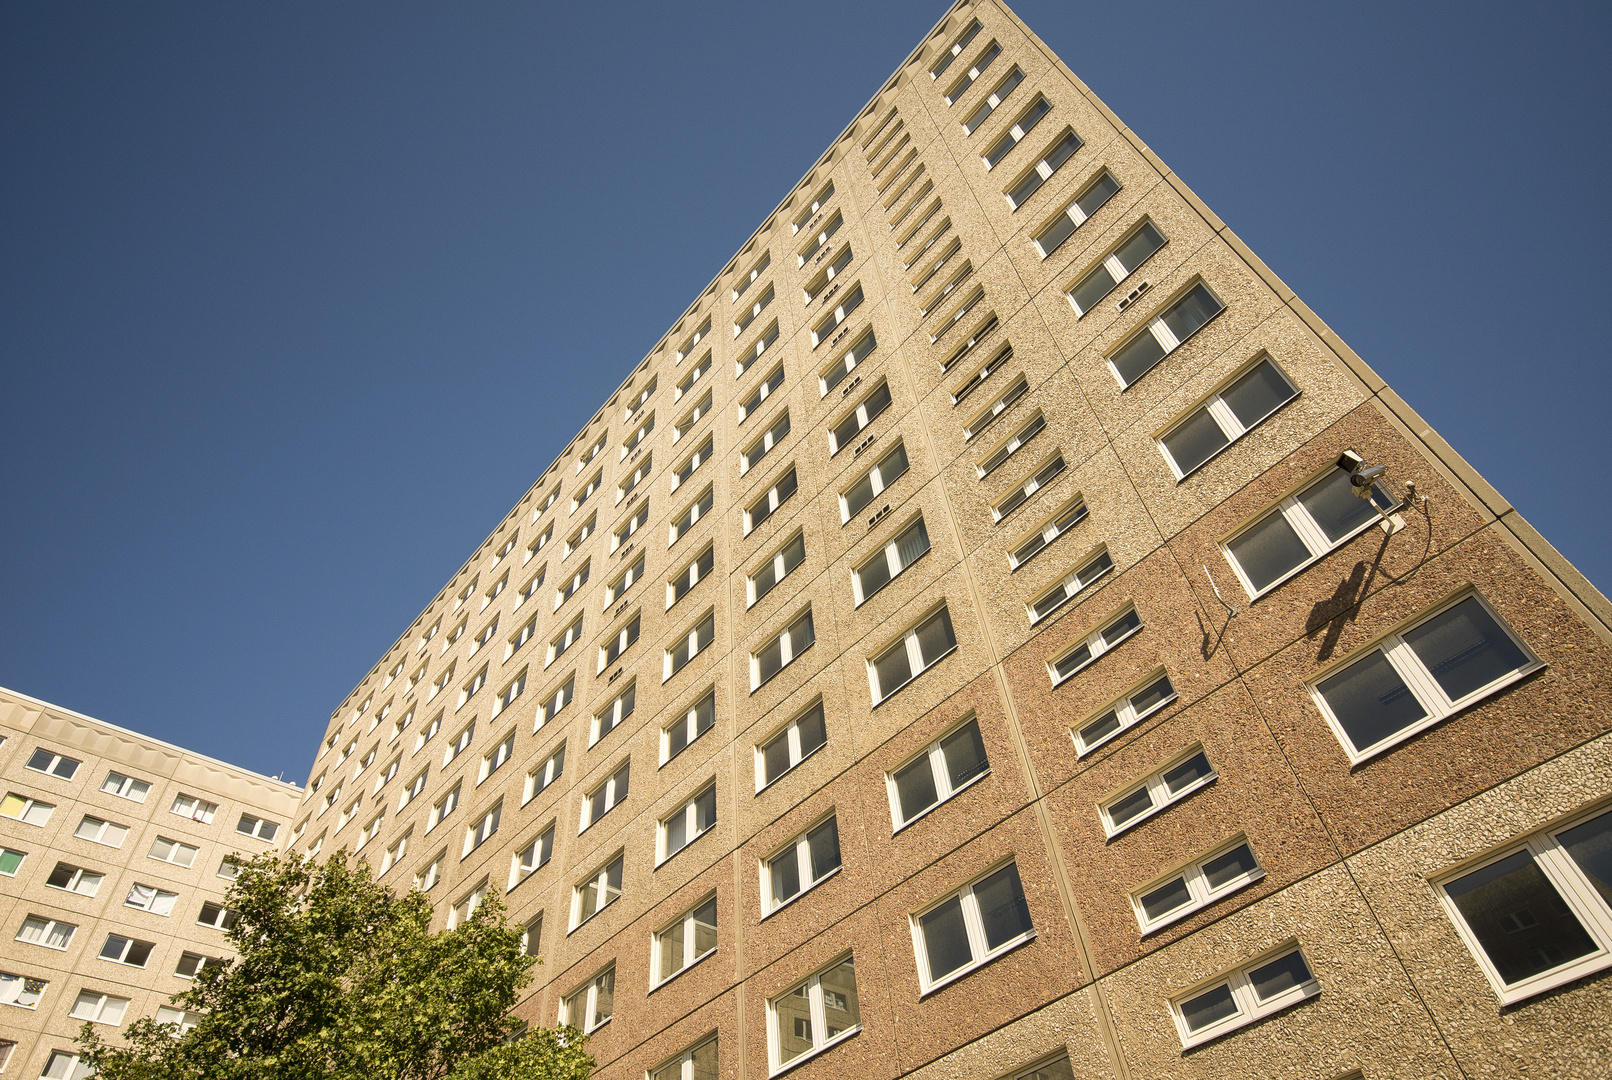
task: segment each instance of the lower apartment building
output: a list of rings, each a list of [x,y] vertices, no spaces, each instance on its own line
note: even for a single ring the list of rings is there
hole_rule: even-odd
[[[85,1021],[100,1025],[109,1042],[132,1021],[153,1015],[182,1029],[195,1019],[168,1004],[202,966],[230,954],[223,931],[234,919],[224,902],[237,858],[283,848],[290,819],[300,803],[300,788],[8,690],[0,689],[0,995],[0,1076],[76,1080],[87,1073],[76,1054],[75,1039]]]

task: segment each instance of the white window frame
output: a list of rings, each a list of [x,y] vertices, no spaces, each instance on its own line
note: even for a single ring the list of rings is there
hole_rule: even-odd
[[[865,295],[860,282],[856,282],[847,292],[845,296],[829,315],[819,320],[811,331],[811,339],[812,349],[816,348],[842,327],[851,314],[855,312],[864,301]]]
[[[1170,1001],[1171,1014],[1184,1049],[1204,1043],[1320,994],[1320,985],[1313,968],[1295,941],[1281,947],[1202,984]],[[1256,997],[1248,973],[1287,957],[1297,952],[1311,976],[1308,980],[1262,1001]],[[1233,1015],[1193,1032],[1189,1030],[1182,1010],[1186,1004],[1223,986],[1229,989],[1238,1011]]]
[[[668,681],[687,667],[715,641],[714,607],[694,621],[680,637],[663,649],[663,683]],[[708,634],[702,644],[700,640],[702,632]],[[683,658],[678,661],[678,653],[684,650]]]
[[[588,876],[572,886],[570,933],[574,931],[598,915],[619,899],[624,891],[625,879],[625,866],[624,851],[619,849]],[[591,912],[583,914],[583,893],[591,886],[595,891],[595,906]],[[616,872],[620,885],[612,886],[609,882],[612,869]]]
[[[1122,391],[1138,383],[1182,346],[1211,324],[1228,309],[1228,305],[1210,287],[1207,282],[1200,278],[1195,280],[1158,309],[1147,321],[1141,329],[1128,335],[1120,344],[1107,352],[1104,357],[1105,362]],[[1220,306],[1184,338],[1179,338],[1164,320],[1200,289]],[[1135,373],[1135,377],[1128,382],[1117,366],[1114,357],[1149,333],[1164,352],[1146,367]]]
[[[513,756],[516,738],[516,729],[511,729],[490,751],[482,756],[477,782],[478,785],[486,780]]]
[[[759,564],[746,578],[747,596],[747,607],[753,606],[779,585],[787,575],[804,563],[806,557],[803,528],[796,528],[768,559]],[[758,594],[757,584],[759,576],[769,568],[773,575],[772,584]],[[800,559],[791,566],[784,556],[798,541],[801,551]]]
[[[67,781],[71,781],[82,764],[81,760],[72,758],[44,747],[37,747],[25,765],[27,769]],[[44,764],[36,764],[42,757],[46,760]],[[56,771],[65,767],[65,773]]]
[[[785,407],[774,422],[760,435],[741,451],[739,461],[739,475],[744,476],[762,460],[789,435],[791,428],[789,410]]]
[[[708,433],[706,438],[697,448],[684,458],[683,462],[672,473],[670,481],[670,491],[675,492],[685,483],[692,479],[695,472],[714,455],[714,434]]]
[[[608,609],[624,596],[627,591],[643,577],[646,565],[645,554],[641,552],[606,588],[603,609]]]
[[[714,1032],[696,1041],[694,1045],[653,1069],[649,1073],[649,1080],[695,1080],[695,1055],[709,1047],[715,1056],[718,1037]]]
[[[706,489],[688,504],[683,509],[669,527],[668,547],[674,546],[678,541],[688,534],[701,519],[709,514],[714,504],[714,485],[708,485]]]
[[[1129,897],[1142,937],[1148,935],[1182,920],[1230,895],[1263,879],[1266,873],[1246,835],[1240,833],[1200,856],[1132,890]],[[1189,902],[1154,918],[1148,916],[1141,901],[1145,895],[1176,879],[1183,879],[1190,897]],[[1254,861],[1253,869],[1237,876],[1216,887],[1210,885],[1204,871],[1205,865],[1240,848],[1246,848]]]
[[[708,314],[701,324],[675,353],[675,363],[680,364],[710,332],[712,320]]]
[[[442,797],[433,804],[427,822],[426,832],[428,833],[442,823],[459,806],[461,788],[461,784],[455,784],[451,789],[444,793]]]
[[[818,376],[820,397],[825,397],[870,356],[878,344],[874,328],[870,325],[860,336],[825,369]],[[841,392],[848,393],[849,387]]]
[[[713,685],[702,694],[672,723],[662,728],[659,744],[659,762],[663,767],[715,726],[715,694]],[[671,750],[672,731],[680,725],[684,727],[686,737],[683,745],[675,751]],[[700,727],[700,717],[708,701],[709,703],[709,720],[704,727]]]
[[[839,419],[838,423],[829,425],[829,445],[831,457],[836,455],[861,435],[871,423],[893,406],[893,398],[888,379],[882,379],[867,391],[855,407]],[[848,423],[852,427],[843,440],[839,437],[841,431]],[[883,391],[882,401],[870,408],[870,402]]]
[[[687,393],[691,392],[695,385],[710,369],[712,358],[712,351],[708,349],[705,355],[698,364],[689,371],[674,389],[674,402],[679,401]]]
[[[562,998],[559,1013],[559,1023],[571,1024],[586,1033],[591,1033],[609,1023],[613,1016],[613,1008],[615,973],[615,963],[613,960],[607,967],[592,977],[584,984]],[[608,979],[612,1014],[596,1019],[594,1015],[597,1010],[597,1002],[602,986]],[[580,1024],[571,1014],[579,1003],[584,1011]]]
[[[1084,757],[1102,747],[1178,700],[1179,692],[1163,667],[1157,667],[1123,695],[1104,707],[1094,711],[1069,729],[1079,757]],[[1111,732],[1087,744],[1081,731],[1113,712],[1119,726]],[[1132,700],[1145,691],[1152,689],[1161,680],[1167,682],[1169,690],[1163,698],[1144,710],[1139,711]]]
[[[989,454],[975,463],[976,478],[982,480],[1008,461],[1035,437],[1044,431],[1047,425],[1044,413],[1038,408],[1016,432]]]
[[[562,777],[565,758],[565,743],[562,741],[554,752],[546,756],[541,763],[527,773],[522,803],[524,805]]]
[[[527,546],[525,560],[529,562],[533,557],[537,556],[552,538],[554,531],[554,522],[551,521],[547,527]]]
[[[741,352],[735,362],[736,378],[744,375],[766,352],[779,338],[779,320],[775,318],[756,338],[751,346]]]
[[[911,470],[911,459],[907,452],[902,439],[898,439],[894,445],[870,468],[858,476],[850,486],[838,493],[839,508],[842,526],[864,510],[898,480]],[[871,493],[867,502],[853,512],[847,497],[851,491],[857,488],[865,480],[869,480]],[[890,476],[885,476],[885,466],[898,451],[902,454],[904,466]]]
[[[792,463],[783,470],[760,498],[750,503],[743,512],[743,535],[747,536],[771,518],[783,504],[798,493],[800,485],[795,463]],[[789,481],[789,492],[780,494],[786,480]]]
[[[633,715],[636,707],[636,677],[628,681],[625,687],[601,710],[595,713],[590,728],[589,748],[596,745],[600,740]]]
[[[704,785],[669,816],[658,820],[656,828],[656,867],[660,866],[681,851],[692,845],[695,841],[716,826],[719,810],[715,802],[716,786],[714,780]],[[698,825],[698,803],[708,794],[713,795],[711,823],[702,829]],[[676,849],[669,849],[671,824],[678,817],[683,817],[684,843]]]
[[[831,178],[814,198],[791,223],[792,234],[798,234],[802,228],[806,227],[809,220],[823,208],[829,198],[833,196],[835,189]]]
[[[466,858],[496,833],[501,822],[502,799],[500,799],[471,824],[467,826],[461,859]]]
[[[970,136],[978,131],[1007,97],[1025,80],[1025,73],[1016,63],[996,85],[988,96],[961,123],[966,135]]]
[[[797,268],[803,268],[834,236],[843,225],[843,213],[837,210],[835,215],[809,240],[807,244],[797,251]]]
[[[939,54],[939,58],[930,69],[930,74],[932,81],[936,79],[947,70],[952,62],[983,28],[977,18],[972,20],[948,50]]]
[[[628,478],[617,485],[615,503],[618,505],[642,483],[648,479],[653,467],[653,453],[646,453],[642,461],[638,463],[634,470]]]
[[[1033,247],[1042,260],[1048,259],[1075,235],[1084,224],[1124,189],[1108,168],[1100,168],[1094,176],[1083,185],[1067,205],[1050,219],[1037,228],[1031,238]],[[1068,231],[1053,239],[1055,228],[1065,223]]]
[[[1015,572],[1031,560],[1049,548],[1054,542],[1089,516],[1089,510],[1081,493],[1076,493],[1040,525],[1009,546],[1007,554],[1010,573]],[[1024,554],[1025,549],[1038,537],[1040,542],[1033,551]]]
[[[837,824],[837,810],[830,810],[782,845],[774,849],[760,859],[759,880],[761,892],[761,918],[764,919],[794,903],[818,886],[839,874],[843,868],[843,846],[840,842]],[[814,833],[832,824],[840,861],[813,879],[812,872],[809,838]],[[774,902],[770,864],[792,853],[796,860],[799,889],[788,897]]]
[[[383,853],[378,874],[383,876],[406,857],[409,843],[412,837],[412,828],[397,838]]]
[[[891,538],[876,552],[863,560],[852,569],[853,598],[857,607],[861,606],[896,579],[905,570],[927,555],[933,547],[921,512],[892,533]],[[909,562],[901,563],[900,542],[915,529],[922,529],[926,539],[924,549]],[[882,558],[889,573],[885,581],[870,592],[865,589],[863,582],[863,570],[872,565]]]
[[[964,977],[1003,955],[1035,939],[1038,935],[1031,918],[1031,928],[1004,941],[993,948],[988,945],[978,899],[974,893],[975,885],[1012,866],[1017,879],[1016,859],[1008,858],[975,877],[960,889],[950,892],[909,915],[909,928],[916,959],[921,998]],[[927,948],[921,921],[925,915],[955,899],[959,900],[971,957],[970,961],[936,979],[930,974]],[[1021,898],[1027,902],[1020,879]]]
[[[822,699],[818,698],[794,715],[788,722],[755,745],[756,790],[758,794],[793,771],[806,760],[828,745],[826,717]],[[823,744],[803,752],[800,733],[800,722],[815,712],[822,715],[825,736]],[[789,765],[769,782],[766,776],[765,752],[779,739],[787,740]]]
[[[1003,191],[1004,198],[1012,213],[1028,204],[1032,197],[1046,187],[1046,182],[1084,147],[1084,140],[1067,125],[1051,142],[1035,164],[1014,178]],[[1075,145],[1058,165],[1050,165],[1050,160],[1071,138]],[[1032,174],[1040,177],[1039,182],[1026,191],[1022,190]],[[1040,243],[1032,237],[1031,242],[1039,254],[1042,250]],[[1036,235],[1044,235],[1049,222],[1036,231]],[[1067,213],[1069,207],[1065,207],[1059,214]]]
[[[177,893],[135,880],[131,885],[122,906],[147,912],[165,918],[171,914],[178,899]],[[136,902],[137,895],[142,890],[150,895],[138,896],[144,902]]]
[[[810,279],[802,289],[804,305],[808,305],[827,289],[837,276],[849,266],[854,256],[848,241],[827,265]]]
[[[574,620],[558,635],[549,642],[548,654],[545,664],[545,668],[549,667],[582,639],[584,613],[579,612]]]
[[[93,815],[85,814],[73,833],[74,837],[114,848],[121,848],[122,843],[130,831],[129,827],[102,819]]]
[[[776,289],[774,284],[770,282],[768,286],[759,294],[756,299],[733,324],[733,336],[736,340],[744,331],[748,329],[776,297]]]
[[[26,915],[22,925],[15,937],[16,940],[59,951],[64,951],[69,947],[79,925],[59,920],[37,915],[30,912]],[[64,931],[62,944],[58,945],[50,943],[50,937],[60,931]],[[37,924],[37,932],[33,937],[27,936],[31,924]]]
[[[655,412],[651,411],[642,422],[623,443],[620,449],[620,459],[625,460],[630,453],[643,443],[654,430],[655,422]]]
[[[469,920],[484,901],[489,888],[489,879],[485,877],[449,909],[446,927],[450,931]]]
[[[591,558],[584,561],[562,587],[556,590],[554,610],[557,611],[588,582],[591,572]]]
[[[954,626],[952,626],[947,605],[943,602],[927,612],[896,640],[865,659],[873,708],[877,707],[959,649]],[[951,632],[952,644],[925,663],[919,647],[919,632],[937,619],[944,619]],[[878,663],[897,649],[905,649],[910,673],[907,679],[894,687],[885,688],[880,685],[877,669]]]
[[[710,926],[714,939],[718,934],[716,892],[707,894],[677,918],[652,934],[650,977],[650,992],[667,984],[706,958],[715,955],[718,946],[715,942],[703,952],[696,952],[696,931],[700,924],[694,916],[707,907],[712,908],[712,920],[705,925]],[[666,935],[676,927],[682,928],[681,964],[667,975],[661,976],[662,962],[667,948]]]
[[[1146,628],[1146,623],[1132,602],[1105,618],[1097,629],[1048,658],[1047,667],[1052,686],[1057,686],[1083,672],[1103,656],[1112,651],[1122,643]],[[1063,674],[1058,669],[1062,663],[1083,648],[1087,651],[1087,659]],[[1120,625],[1128,622],[1131,615],[1135,615],[1134,625]]]
[[[47,823],[56,806],[17,792],[7,792],[5,802],[11,804],[4,815],[20,822],[42,828]],[[11,813],[9,809],[15,809],[16,813]]]
[[[977,81],[979,77],[1003,51],[998,41],[993,38],[980,52],[969,69],[953,83],[952,87],[944,93],[943,99],[948,106],[954,105]]]
[[[1029,391],[1027,378],[1022,371],[1008,388],[985,409],[976,415],[963,426],[964,442],[970,442],[981,434],[1015,403]],[[987,377],[996,370],[989,364],[982,371]],[[1007,346],[998,356],[1011,356],[1011,346]],[[969,387],[977,384],[970,382]],[[958,399],[954,394],[954,403]]]
[[[580,812],[579,835],[595,824],[623,802],[630,794],[630,758],[625,760],[602,781],[586,793],[581,801]],[[604,792],[603,807],[596,815],[593,811],[593,801],[600,792]]]
[[[1402,623],[1394,631],[1343,658],[1306,680],[1306,688],[1353,765],[1374,757],[1545,667],[1544,663],[1500,613],[1476,589],[1467,588]],[[1405,640],[1408,634],[1470,599],[1477,602],[1522,653],[1525,663],[1456,700],[1450,699],[1426,665]],[[1380,651],[1425,712],[1425,716],[1367,747],[1357,748],[1321,692],[1320,684],[1367,658]]]
[[[272,842],[279,828],[278,823],[246,813],[242,813],[239,819],[235,830],[237,834],[247,835],[257,839]]]
[[[1023,482],[990,506],[994,524],[999,524],[1017,510],[1029,503],[1036,493],[1048,486],[1067,469],[1067,464],[1060,450],[1056,450]]]
[[[182,792],[176,795],[170,807],[170,813],[204,824],[212,824],[218,808],[218,804]],[[185,806],[187,799],[189,806]]]
[[[533,874],[544,867],[552,860],[557,824],[552,818],[530,841],[511,855],[511,863],[507,891],[512,891]]]
[[[676,603],[686,596],[714,570],[714,542],[707,546],[680,569],[677,576],[667,583],[666,596],[666,609],[670,610]]]
[[[1051,112],[1051,104],[1044,94],[1039,94],[1019,115],[1012,125],[979,156],[987,172],[993,169]]]
[[[1090,313],[1153,257],[1169,243],[1169,237],[1148,215],[1130,228],[1102,259],[1092,265],[1063,291],[1078,319]],[[1118,254],[1149,227],[1161,237],[1161,243],[1133,266],[1128,269]],[[1082,308],[1074,295],[1100,269],[1105,270],[1112,282],[1110,289],[1094,302],[1089,310]],[[1120,304],[1119,310],[1124,310],[1134,298],[1139,298],[1144,286],[1140,286]]]
[[[425,766],[419,772],[400,793],[398,810],[399,812],[423,792],[428,777],[429,767]]]
[[[47,887],[73,893],[87,897],[94,897],[105,877],[105,873],[59,861],[45,881]],[[53,885],[49,879],[62,869],[69,871],[67,883],[62,885]]]
[[[131,777],[116,771],[110,771],[100,788],[102,792],[143,804],[151,788],[151,783]]]
[[[150,956],[156,947],[156,943],[133,938],[110,932],[96,958],[144,970],[149,962]],[[145,958],[140,964],[132,963],[128,958],[137,951],[137,946],[145,946]],[[107,954],[112,945],[113,941],[120,941],[124,944],[118,949],[116,956]]]
[[[574,698],[574,685],[575,677],[572,673],[539,705],[532,730],[534,734],[568,705]]]
[[[815,643],[816,637],[811,606],[809,604],[804,610],[797,613],[780,633],[769,640],[758,649],[749,652],[750,691],[754,693],[779,674]],[[777,670],[766,676],[762,677],[760,661],[762,653],[771,650],[774,646],[778,647],[781,661]]]
[[[949,800],[978,783],[991,774],[992,770],[987,752],[984,769],[955,787],[951,783],[949,766],[944,754],[944,744],[972,725],[979,732],[977,716],[971,713],[966,718],[950,727],[931,744],[886,772],[884,776],[892,820],[892,836],[927,816]],[[903,819],[897,778],[901,774],[921,763],[929,768],[937,796],[936,801],[919,810],[909,818]],[[983,732],[979,733],[983,748]]]
[[[860,988],[858,988],[858,1022],[850,1025],[832,1037],[819,1040],[818,1033],[826,1033],[828,1029],[821,983],[822,977],[849,961],[854,969],[854,955],[848,952],[839,956],[803,982],[767,1001],[767,1015],[769,1076],[776,1076],[804,1062],[815,1058],[859,1033],[862,1029],[860,1018]],[[785,1062],[781,1061],[778,1001],[802,988],[808,1001],[811,1028],[813,1035],[813,1046]]]
[[[86,988],[80,991],[69,1011],[69,1016],[74,1019],[114,1026],[120,1025],[131,999]]]
[[[1139,781],[1127,783],[1123,788],[1097,802],[1098,816],[1106,837],[1110,839],[1123,833],[1215,782],[1219,776],[1201,742],[1193,745]],[[1150,806],[1121,822],[1116,821],[1112,809],[1122,801],[1143,790],[1148,791]],[[1183,780],[1179,787],[1172,787],[1170,780],[1171,773],[1201,758],[1207,767],[1206,773]]]
[[[647,523],[650,512],[650,501],[646,499],[620,527],[613,531],[610,548],[611,553],[618,551]],[[674,490],[676,485],[674,477]]]
[[[442,880],[442,868],[447,852],[443,850],[424,866],[420,872],[415,875],[413,885],[423,892],[427,892]]]
[[[524,692],[526,685],[529,671],[529,667],[523,666],[519,673],[499,692],[495,699],[491,710],[489,719],[495,718],[511,706]]]
[[[603,474],[601,469],[586,484],[580,492],[573,496],[569,513],[573,514],[584,505],[589,498],[602,486],[602,478]]]

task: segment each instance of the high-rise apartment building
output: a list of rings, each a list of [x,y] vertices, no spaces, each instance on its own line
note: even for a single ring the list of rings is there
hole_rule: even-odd
[[[450,926],[488,895],[501,897],[544,959],[520,1016],[590,1030],[601,1077],[1313,1077],[1591,1076],[1605,1071],[1612,998],[1612,607],[1300,300],[1003,5],[977,0],[949,12],[334,713],[291,830],[298,851],[354,851],[398,889],[418,885]]]
[[[100,1025],[109,1042],[132,1020],[152,1016],[182,1027],[195,1019],[168,1004],[205,963],[232,953],[222,932],[234,919],[224,902],[238,854],[249,856],[281,848],[302,793],[300,788],[14,692],[0,688],[0,961],[0,1076],[76,1080],[87,1073],[76,1053],[75,1038],[85,1021]]]

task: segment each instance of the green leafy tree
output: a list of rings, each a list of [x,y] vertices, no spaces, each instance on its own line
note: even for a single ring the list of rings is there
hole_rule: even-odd
[[[125,1047],[106,1044],[87,1023],[78,1037],[81,1052],[103,1080],[541,1080],[585,1080],[594,1065],[576,1028],[526,1030],[508,1014],[538,959],[522,954],[522,928],[505,923],[502,903],[491,897],[453,931],[430,933],[431,906],[417,889],[399,898],[373,879],[367,863],[349,864],[341,853],[320,865],[290,852],[245,862],[226,899],[239,918],[226,933],[239,956],[202,969],[191,989],[173,997],[174,1005],[201,1016],[197,1026],[176,1039],[174,1028],[147,1017],[128,1026]]]

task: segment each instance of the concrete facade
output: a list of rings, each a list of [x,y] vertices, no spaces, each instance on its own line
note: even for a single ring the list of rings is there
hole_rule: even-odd
[[[14,692],[0,689],[0,777],[5,803],[0,809],[0,905],[5,927],[0,950],[0,1075],[75,1076],[74,1039],[86,1019],[102,1024],[107,1038],[134,1020],[153,1015],[186,987],[197,959],[231,955],[219,924],[230,879],[224,875],[226,859],[235,853],[248,857],[284,847],[302,792],[297,785],[261,775]]]
[[[1551,847],[1554,830],[1612,805],[1612,607],[1305,305],[1002,4],[981,0],[955,6],[333,714],[290,834],[299,851],[354,850],[399,888],[424,886],[448,926],[486,889],[502,897],[544,960],[519,1015],[591,1027],[600,1077],[808,1077],[1605,1076],[1612,936],[1604,852]],[[1555,867],[1552,888],[1593,940],[1591,952],[1510,984],[1490,973],[1444,882],[1519,849]],[[1429,715],[1355,747],[1317,684],[1411,652],[1449,612],[1466,612],[1493,632],[1407,676],[1420,690],[1364,693],[1384,709],[1414,693]],[[1385,511],[1332,537],[1301,509],[1346,451],[1382,467]],[[1233,550],[1275,511],[1310,520],[1311,556],[1258,590]],[[1121,830],[1103,810],[1201,753],[1213,773]],[[1229,392],[1268,357],[1294,393],[1264,416],[1235,417]],[[896,777],[927,752],[945,799],[898,822]],[[1194,468],[1177,469],[1163,448],[1195,417],[1231,441]],[[1147,925],[1138,898],[1179,873],[1208,891]],[[988,769],[951,782],[946,740],[972,723]],[[1205,863],[1244,846],[1258,869],[1211,888]],[[1253,987],[1296,948],[1308,975],[1263,999]],[[882,551],[903,569],[859,604],[858,572]],[[1069,295],[1103,265],[1125,277],[1082,311]],[[871,674],[908,641],[912,679],[893,690]],[[1505,654],[1474,688],[1434,701],[1454,672]],[[908,465],[884,468],[866,506],[845,503],[899,444]],[[1165,242],[1134,266],[1121,257],[1147,221]],[[1225,986],[1239,1014],[1205,1025],[1196,1011]],[[932,979],[959,918],[967,962]],[[1037,242],[1074,201],[1088,206],[1067,238]],[[908,561],[895,543],[921,516],[929,547]],[[1141,334],[1165,353],[1143,370],[1128,369]],[[908,635],[944,608],[952,634]],[[791,767],[766,783],[767,748]],[[792,865],[804,888],[778,905]],[[671,757],[673,727],[699,734]],[[1085,641],[1093,659],[1055,671]],[[681,971],[661,954],[686,938]],[[1133,611],[1140,629],[1105,639]]]

